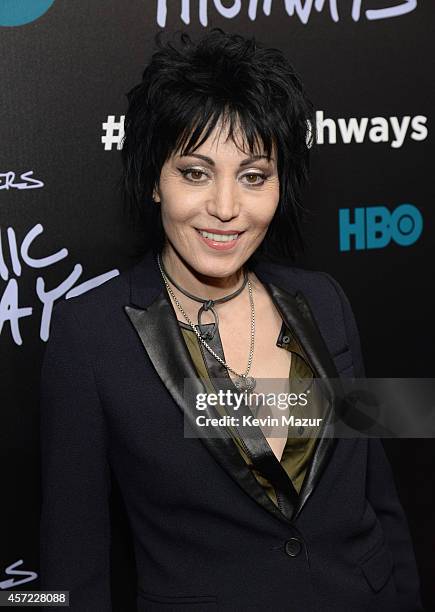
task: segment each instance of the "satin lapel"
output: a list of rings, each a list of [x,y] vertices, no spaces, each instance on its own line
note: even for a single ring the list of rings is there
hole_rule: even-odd
[[[148,253],[132,270],[130,276],[131,302],[123,308],[136,331],[155,369],[176,403],[191,423],[191,404],[188,398],[193,393],[204,393],[205,389],[197,374],[195,367],[185,343],[178,323],[155,261]],[[216,460],[248,495],[278,519],[287,523],[289,521],[270,499],[249,469],[231,438],[221,435],[221,437],[200,437],[201,441]],[[190,379],[190,395],[185,397],[184,379]],[[213,417],[217,415],[208,407],[201,413],[208,417]],[[217,436],[221,430],[216,429]]]
[[[270,276],[262,265],[255,269],[255,273],[268,291],[274,303],[286,324],[293,332],[305,351],[311,363],[329,402],[329,409],[321,430],[314,454],[306,473],[293,514],[292,520],[296,519],[318,482],[325,467],[329,460],[337,442],[333,435],[335,416],[334,408],[336,401],[337,393],[341,395],[341,386],[339,380],[339,376],[331,355],[318,327],[307,300],[301,291],[292,291],[285,279],[273,277],[275,282],[271,283]]]

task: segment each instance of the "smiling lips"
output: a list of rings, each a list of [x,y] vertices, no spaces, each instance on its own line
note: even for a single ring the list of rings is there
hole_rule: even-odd
[[[230,249],[236,245],[239,238],[244,232],[237,230],[215,230],[211,228],[205,229],[197,229],[197,232],[201,240],[210,247],[216,250],[226,250]]]

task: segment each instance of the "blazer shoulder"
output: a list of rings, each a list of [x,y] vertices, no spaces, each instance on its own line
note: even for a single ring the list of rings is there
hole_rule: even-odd
[[[303,293],[314,306],[317,302],[322,305],[323,311],[330,309],[334,310],[341,309],[341,302],[345,297],[345,293],[338,281],[330,274],[324,271],[308,269],[290,265],[273,263],[268,265],[268,273],[270,274],[272,282],[275,277],[276,283],[284,281],[286,286],[290,289],[293,294],[299,292]]]
[[[110,313],[110,311],[121,303],[127,303],[129,294],[129,280],[130,268],[127,268],[111,278],[81,294],[67,298],[63,297],[54,304],[53,311],[53,315],[59,313],[66,317],[74,315],[78,317],[87,316],[93,312],[98,312],[100,317]]]
[[[70,333],[79,338],[91,353],[103,350],[107,342],[117,329],[122,327],[123,307],[129,300],[129,268],[97,286],[77,296],[59,299],[54,305],[49,326],[48,343],[53,333]]]
[[[292,268],[290,273],[296,288],[306,297],[317,320],[322,322],[322,327],[328,329],[335,330],[336,333],[344,331],[344,315],[343,300],[346,299],[344,290],[336,279],[327,272],[318,270],[310,270],[299,268]]]

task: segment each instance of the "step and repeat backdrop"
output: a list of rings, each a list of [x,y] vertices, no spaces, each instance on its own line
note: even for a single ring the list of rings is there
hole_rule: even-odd
[[[49,335],[53,303],[94,289],[136,262],[146,248],[145,229],[132,225],[123,210],[119,186],[120,154],[127,91],[139,81],[158,31],[186,30],[195,39],[216,25],[231,33],[256,36],[260,42],[283,50],[301,77],[315,105],[318,142],[312,149],[311,181],[303,202],[311,213],[306,228],[308,249],[298,265],[329,272],[341,283],[351,302],[360,330],[368,377],[434,377],[433,269],[434,245],[434,157],[432,127],[434,108],[435,3],[425,0],[104,0],[0,0],[0,436],[0,589],[38,589],[38,533],[40,498],[38,389],[41,360]],[[435,548],[434,439],[384,440],[412,533],[427,609],[435,610],[433,552]],[[120,495],[113,490],[113,574],[115,609],[127,610],[134,599],[134,565]],[[121,597],[122,590],[132,593],[131,602]]]

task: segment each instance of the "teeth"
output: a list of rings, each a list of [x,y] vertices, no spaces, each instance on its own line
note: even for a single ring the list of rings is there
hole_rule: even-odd
[[[234,240],[238,238],[239,234],[227,235],[215,234],[200,230],[198,230],[201,235],[206,238],[211,239],[216,241],[225,242]]]

